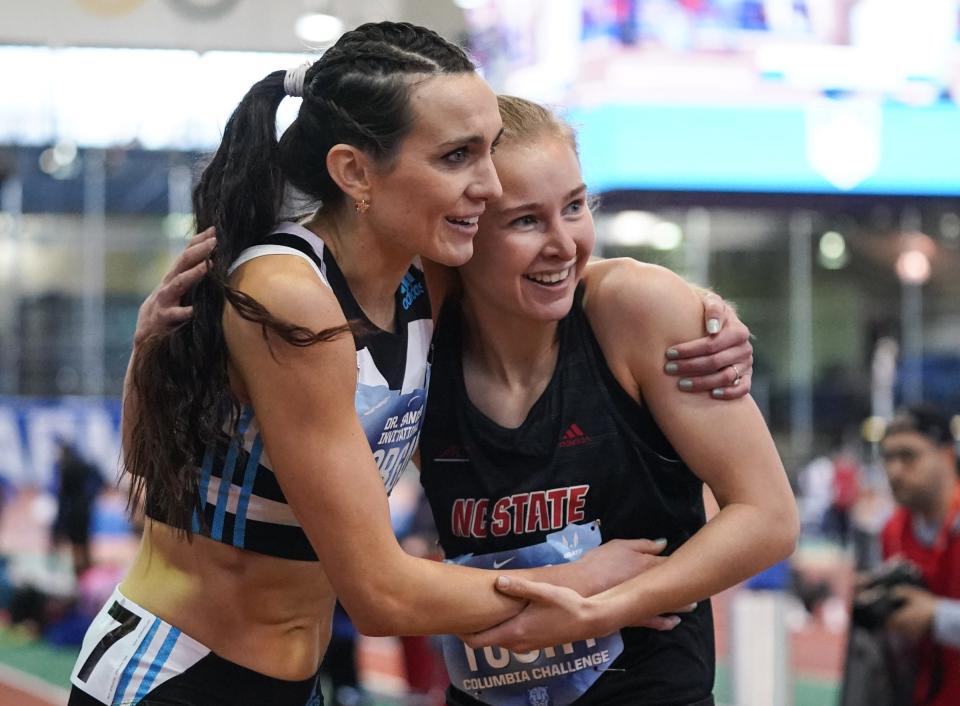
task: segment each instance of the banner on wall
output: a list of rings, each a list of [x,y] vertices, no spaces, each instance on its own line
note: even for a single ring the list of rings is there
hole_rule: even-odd
[[[48,400],[31,398],[0,397],[0,480],[15,487],[49,487],[53,480],[58,453],[58,441],[62,439],[72,442],[83,457],[97,466],[107,482],[113,482],[118,477],[120,452],[120,401],[116,399],[66,398]]]

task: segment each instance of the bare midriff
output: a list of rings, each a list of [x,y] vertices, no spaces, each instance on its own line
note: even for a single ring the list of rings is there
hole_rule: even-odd
[[[148,519],[139,551],[129,572],[119,588],[123,595],[204,645],[224,659],[275,678],[289,680],[304,680],[315,673],[328,643],[335,595],[319,562],[296,561],[277,558],[240,549],[196,535],[189,541],[169,526]]]

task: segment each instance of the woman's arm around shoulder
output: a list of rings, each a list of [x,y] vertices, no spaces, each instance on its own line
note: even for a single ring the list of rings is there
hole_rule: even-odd
[[[502,621],[520,609],[516,602],[494,592],[491,574],[409,557],[398,545],[391,528],[385,490],[355,409],[357,366],[354,342],[348,333],[308,346],[290,345],[273,331],[246,320],[228,305],[224,315],[224,331],[235,378],[256,411],[264,444],[287,500],[311,542],[333,586],[360,630],[369,634],[415,634],[476,629]],[[347,324],[335,297],[299,257],[271,256],[250,261],[236,272],[231,285],[261,302],[275,317],[316,332]]]

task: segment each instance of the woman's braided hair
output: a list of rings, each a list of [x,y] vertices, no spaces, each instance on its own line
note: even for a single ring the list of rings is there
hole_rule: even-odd
[[[370,23],[346,34],[306,72],[302,106],[297,119],[280,141],[280,160],[287,178],[300,190],[327,200],[339,197],[339,189],[324,169],[316,169],[315,165],[324,162],[328,151],[334,144],[345,143],[359,147],[379,160],[389,160],[395,153],[403,137],[409,132],[413,118],[409,100],[411,77],[470,72],[476,69],[461,49],[451,44],[432,31],[405,23]]]

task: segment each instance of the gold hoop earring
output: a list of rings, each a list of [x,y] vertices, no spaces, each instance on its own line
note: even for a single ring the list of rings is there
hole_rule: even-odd
[[[354,200],[354,207],[357,214],[360,215],[364,214],[370,207],[370,202],[365,199]]]

